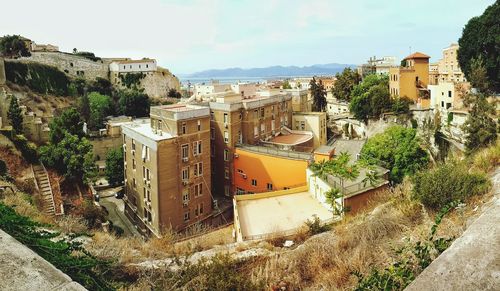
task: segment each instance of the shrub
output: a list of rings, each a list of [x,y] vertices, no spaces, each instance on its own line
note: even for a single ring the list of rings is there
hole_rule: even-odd
[[[106,214],[104,210],[98,207],[91,202],[90,201],[85,204],[85,205],[83,213],[83,218],[85,219],[86,223],[89,228],[97,228],[101,226],[101,223],[105,221]]]
[[[413,197],[421,201],[426,206],[434,209],[438,209],[453,201],[463,201],[472,196],[485,193],[489,188],[490,183],[486,175],[482,173],[469,173],[467,164],[461,162],[451,162],[437,166],[427,171],[416,174],[413,178]]]
[[[54,67],[38,63],[22,62],[16,62],[10,61],[5,63],[6,80],[21,86],[27,86],[34,91],[38,93],[47,94],[47,93],[59,95],[68,95],[68,88],[70,84],[70,80],[65,73]]]
[[[318,216],[316,216],[315,214],[314,219],[310,220],[308,219],[305,223],[308,228],[308,231],[310,235],[314,235],[330,230],[330,226],[328,225],[323,225],[321,222],[321,221]]]

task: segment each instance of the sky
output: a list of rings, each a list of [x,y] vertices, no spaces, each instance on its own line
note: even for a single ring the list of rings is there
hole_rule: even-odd
[[[1,1],[0,35],[19,34],[42,44],[50,43],[59,46],[61,51],[71,52],[74,47],[81,51],[90,51],[101,57],[155,58],[160,66],[168,68],[175,74],[185,74],[204,70],[234,67],[250,68],[277,65],[295,65],[300,66],[330,63],[361,64],[371,56],[396,56],[398,60],[417,50],[431,56],[431,63],[441,58],[441,50],[460,37],[463,27],[471,17],[480,15],[495,0],[427,0],[413,1],[391,0],[226,0],[45,0]]]

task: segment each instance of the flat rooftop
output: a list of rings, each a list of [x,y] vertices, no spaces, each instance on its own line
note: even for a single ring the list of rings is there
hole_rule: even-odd
[[[243,240],[248,240],[260,238],[272,235],[274,233],[282,233],[291,234],[299,228],[304,226],[306,221],[313,219],[314,215],[318,216],[320,220],[325,221],[333,218],[332,213],[329,211],[307,191],[307,185],[298,189],[296,193],[273,196],[262,198],[261,194],[251,194],[243,196],[250,196],[255,195],[256,199],[238,200],[238,196],[236,196],[236,204]],[[272,191],[265,194],[272,195]]]
[[[150,123],[150,119],[138,119],[131,122],[120,125],[122,126],[122,131],[128,132],[126,131],[128,130],[134,132],[142,136],[152,140],[155,141],[159,141],[169,139],[173,137],[170,133],[166,132],[162,132],[162,135],[155,133],[151,127]]]

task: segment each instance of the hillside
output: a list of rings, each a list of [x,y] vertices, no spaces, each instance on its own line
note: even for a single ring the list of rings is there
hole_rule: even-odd
[[[325,75],[334,75],[339,72],[348,67],[355,68],[357,65],[349,64],[328,63],[330,64],[318,64],[310,66],[305,66],[301,67],[297,66],[274,66],[259,68],[250,68],[246,69],[242,68],[213,69],[189,74],[182,77],[201,78],[226,77],[267,77],[290,76],[302,76]]]

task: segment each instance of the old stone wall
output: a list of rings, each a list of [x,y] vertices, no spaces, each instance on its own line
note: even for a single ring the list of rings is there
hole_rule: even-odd
[[[93,151],[94,157],[96,160],[100,160],[104,161],[106,158],[107,152],[112,149],[118,148],[122,146],[122,135],[112,137],[110,136],[96,137],[90,138],[90,142],[93,146]]]
[[[138,87],[145,90],[144,91],[147,95],[152,98],[163,98],[167,97],[168,91],[173,88],[179,91],[180,89],[180,83],[179,79],[168,70],[163,68],[158,67],[157,71],[151,72],[144,72],[144,78],[140,80]],[[111,81],[116,87],[121,88],[126,88],[121,83],[118,73],[114,73],[111,77]]]
[[[109,68],[110,60],[99,60],[95,61],[69,53],[57,52],[32,52],[31,57],[21,58],[21,60],[28,60],[38,62],[44,64],[53,66],[73,77],[82,77],[88,80],[93,80],[97,77],[109,79]]]

